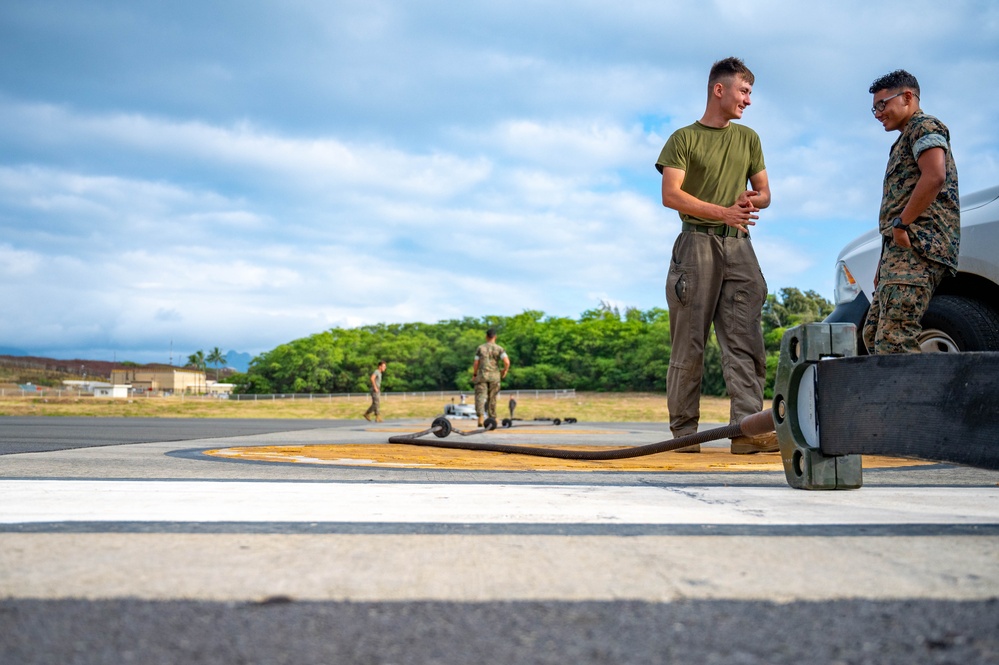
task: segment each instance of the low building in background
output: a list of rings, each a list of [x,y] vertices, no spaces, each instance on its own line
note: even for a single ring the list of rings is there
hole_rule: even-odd
[[[129,391],[131,386],[124,384],[93,383],[92,387],[94,398],[125,398],[129,397]]]
[[[227,399],[231,394],[236,385],[234,384],[220,383],[213,380],[207,380],[207,388],[206,390],[207,394],[224,399]]]
[[[136,367],[116,368],[111,371],[111,384],[117,385],[130,384],[134,393],[187,394],[204,394],[208,392],[208,382],[204,371],[191,368],[179,368],[167,365],[151,365],[142,367]]]

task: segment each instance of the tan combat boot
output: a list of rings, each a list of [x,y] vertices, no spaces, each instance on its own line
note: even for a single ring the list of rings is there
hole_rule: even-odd
[[[745,454],[766,453],[779,452],[779,446],[776,432],[770,432],[754,437],[740,436],[732,439],[730,450],[732,454],[740,455]]]

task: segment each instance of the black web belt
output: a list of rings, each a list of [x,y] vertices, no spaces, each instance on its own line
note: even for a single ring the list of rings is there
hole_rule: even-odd
[[[707,226],[686,222],[682,222],[682,232],[688,232],[701,233],[725,237],[729,237],[744,238],[748,237],[748,233],[727,225],[723,224],[715,226]]]

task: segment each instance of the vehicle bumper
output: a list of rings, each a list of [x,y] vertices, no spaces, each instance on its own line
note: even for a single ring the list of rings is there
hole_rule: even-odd
[[[854,300],[849,302],[838,305],[830,315],[824,319],[823,323],[853,323],[857,328],[859,332],[862,328],[870,306],[870,302],[864,293],[860,293]]]

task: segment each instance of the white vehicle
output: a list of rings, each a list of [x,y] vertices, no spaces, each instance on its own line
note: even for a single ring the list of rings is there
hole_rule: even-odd
[[[958,273],[955,277],[946,277],[938,288],[922,321],[923,330],[918,342],[924,352],[999,351],[999,185],[961,197],[961,231]],[[841,252],[837,262],[834,300],[836,308],[825,322],[851,322],[858,326],[858,353],[866,354],[860,335],[871,301],[881,248],[881,236],[876,228],[850,242]]]
[[[470,418],[472,419],[477,418],[474,405],[468,404],[457,404],[451,403],[445,405],[444,412],[444,417],[451,419],[461,419]]]

